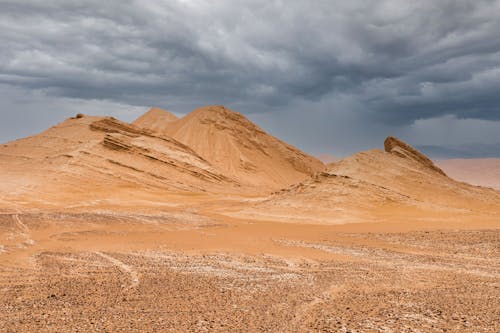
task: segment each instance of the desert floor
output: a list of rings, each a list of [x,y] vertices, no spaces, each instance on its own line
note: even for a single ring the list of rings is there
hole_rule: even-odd
[[[497,217],[443,221],[427,217],[407,219],[400,217],[380,222],[331,225],[290,223],[229,217],[213,207],[231,206],[230,202],[205,202],[194,205],[156,207],[154,212],[138,209],[135,213],[103,208],[79,212],[5,210],[0,216],[0,332],[136,332],[254,332],[259,331],[282,332],[500,332],[500,227]]]

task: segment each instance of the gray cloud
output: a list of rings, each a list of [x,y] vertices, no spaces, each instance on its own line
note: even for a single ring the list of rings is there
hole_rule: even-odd
[[[52,106],[68,111],[93,110],[99,113],[121,112],[126,121],[148,105],[159,105],[181,113],[203,104],[224,104],[245,113],[273,132],[310,151],[334,150],[341,154],[369,146],[387,134],[398,134],[423,144],[426,132],[434,128],[432,119],[449,118],[488,121],[489,126],[500,130],[500,96],[497,92],[500,84],[500,1],[423,0],[410,2],[392,1],[265,1],[261,0],[217,1],[200,0],[156,1],[151,0],[135,1],[4,1],[0,3],[0,99],[1,133],[19,126],[19,133],[24,135],[21,119],[27,114],[39,113],[40,125],[59,119]],[[476,128],[459,125],[457,140],[467,140],[467,132]],[[12,111],[12,91],[27,98],[17,102],[18,111]],[[414,129],[417,121],[429,119],[427,128]],[[500,134],[493,137],[481,137],[483,141],[500,140]],[[0,140],[12,139],[15,134],[3,134]]]

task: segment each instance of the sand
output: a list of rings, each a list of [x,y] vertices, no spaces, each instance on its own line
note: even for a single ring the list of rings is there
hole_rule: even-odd
[[[178,120],[178,117],[171,113],[167,111],[157,107],[152,107],[151,109],[141,116],[135,120],[132,124],[143,128],[147,128],[154,131],[158,133],[163,133],[165,130],[167,124],[174,121]]]
[[[127,124],[112,118],[89,117],[69,119],[42,133],[0,146],[0,332],[318,332],[498,332],[500,264],[500,192],[454,180],[411,146],[392,138],[385,151],[375,150],[359,153],[328,166],[264,132],[237,113],[218,106],[199,109],[182,121],[168,118],[158,131],[158,121],[152,127]],[[209,140],[224,152],[238,155],[226,159],[202,140]],[[258,167],[246,169],[239,162],[243,157]],[[156,110],[142,119],[160,118]]]
[[[168,123],[165,133],[190,147],[213,165],[217,167],[225,174],[246,186],[256,186],[267,191],[278,189],[303,180],[324,169],[324,165],[321,161],[274,137],[267,133],[240,114],[222,106],[210,106],[197,109],[177,121]]]

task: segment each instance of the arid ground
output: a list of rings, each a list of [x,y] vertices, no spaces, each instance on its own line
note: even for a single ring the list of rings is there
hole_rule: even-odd
[[[200,109],[181,119],[155,108],[131,125],[113,119],[79,115],[35,136],[0,145],[0,332],[500,332],[500,191],[455,181],[419,152],[398,139],[388,137],[383,150],[366,151],[328,165],[271,136],[235,112],[219,106]]]

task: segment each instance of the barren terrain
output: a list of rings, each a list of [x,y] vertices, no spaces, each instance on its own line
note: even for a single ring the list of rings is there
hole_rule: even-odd
[[[155,108],[131,125],[109,118],[78,116],[37,135],[0,146],[0,332],[435,332],[499,332],[500,310],[500,191],[471,185],[452,179],[423,155],[399,139],[387,138],[384,149],[362,152],[328,166],[270,135],[227,108],[212,105],[180,119]]]

